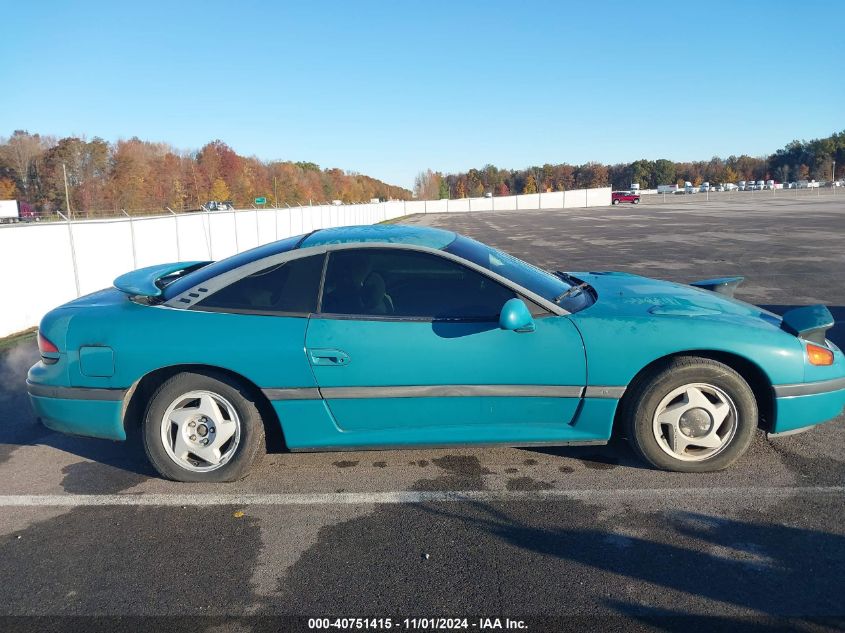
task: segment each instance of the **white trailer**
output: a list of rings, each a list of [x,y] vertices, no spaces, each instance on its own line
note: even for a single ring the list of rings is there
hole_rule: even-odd
[[[679,191],[679,188],[677,184],[673,184],[669,185],[658,185],[657,190],[658,194],[668,193],[669,194],[673,194]]]
[[[0,223],[4,223],[8,222],[11,223],[20,221],[19,210],[19,206],[17,200],[0,200]]]

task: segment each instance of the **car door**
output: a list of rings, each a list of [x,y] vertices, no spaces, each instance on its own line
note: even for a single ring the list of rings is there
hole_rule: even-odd
[[[535,332],[521,333],[500,329],[497,318],[503,304],[516,296],[515,291],[473,269],[439,254],[404,248],[366,247],[331,250],[328,254],[319,311],[309,319],[305,349],[321,393],[338,428],[337,445],[437,444],[469,442],[538,442],[565,439],[573,433],[571,425],[585,381],[585,356],[580,335],[568,318],[549,314],[529,301],[535,320]]]

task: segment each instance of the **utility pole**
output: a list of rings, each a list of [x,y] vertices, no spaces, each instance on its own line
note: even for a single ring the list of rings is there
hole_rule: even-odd
[[[274,177],[274,205],[277,209],[278,208],[278,204],[277,185],[277,179],[275,175]]]
[[[64,184],[66,196],[66,208],[69,218],[72,218],[72,213],[69,201],[69,195],[67,177],[65,162],[61,165],[63,166]]]

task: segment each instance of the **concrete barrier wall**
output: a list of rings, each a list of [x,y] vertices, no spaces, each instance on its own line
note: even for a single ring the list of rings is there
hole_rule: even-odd
[[[532,210],[610,205],[610,188],[525,195],[450,200],[404,201],[336,206],[331,205],[173,215],[139,218],[121,218],[53,223],[22,224],[0,228],[0,337],[37,325],[44,313],[69,300],[111,285],[114,278],[128,270],[170,261],[217,260],[276,240],[322,228],[377,223],[419,213],[519,212]]]
[[[458,199],[454,200],[447,200],[447,213],[455,213],[470,212],[470,203],[469,199]]]
[[[582,208],[587,206],[587,190],[573,190],[566,192],[563,208]],[[611,202],[608,199],[608,204]]]
[[[519,196],[509,196],[503,197],[493,198],[494,204],[494,211],[512,211],[516,210],[516,203]]]

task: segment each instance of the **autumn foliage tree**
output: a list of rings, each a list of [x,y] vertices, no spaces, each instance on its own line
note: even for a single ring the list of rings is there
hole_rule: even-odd
[[[461,173],[439,174],[442,189],[448,190],[448,197],[461,198],[491,192],[496,196],[570,190],[576,188],[612,186],[617,189],[627,189],[635,182],[643,188],[655,188],[659,185],[689,182],[734,183],[742,179],[748,180],[775,179],[785,182],[792,180],[814,178],[818,180],[829,180],[835,160],[838,179],[845,175],[845,131],[826,138],[807,141],[794,141],[768,157],[755,157],[747,155],[731,156],[727,158],[713,157],[708,160],[685,162],[676,162],[666,159],[640,159],[632,162],[609,165],[593,162],[580,165],[560,164],[546,164],[518,170],[499,169],[491,165]],[[432,198],[427,187],[416,187],[417,197]]]
[[[11,200],[17,198],[17,187],[14,181],[9,178],[2,178],[0,181],[0,200]]]
[[[58,139],[17,131],[0,143],[0,193],[33,204],[38,211],[50,213],[65,206],[64,178],[66,173],[71,207],[76,215],[98,212],[160,212],[166,207],[176,210],[197,209],[210,200],[232,200],[236,206],[248,206],[255,197],[264,197],[276,205],[318,203],[338,199],[348,202],[361,202],[376,198],[410,199],[411,191],[361,174],[335,169],[322,169],[314,163],[267,161],[240,155],[222,141],[214,140],[195,152],[183,152],[163,143],[154,143],[135,138],[109,143],[97,137],[91,140],[75,137]]]
[[[211,188],[209,196],[213,201],[228,201],[230,198],[230,191],[225,181],[221,177],[217,177],[214,181]]]

